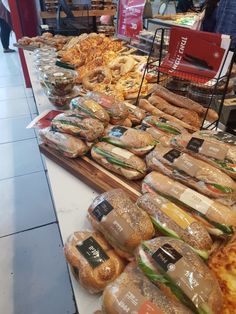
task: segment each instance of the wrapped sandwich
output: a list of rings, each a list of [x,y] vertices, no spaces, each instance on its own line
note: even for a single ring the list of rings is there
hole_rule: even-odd
[[[144,119],[146,115],[144,110],[138,107],[127,102],[125,102],[125,104],[128,109],[129,114],[128,117],[132,123],[132,125],[136,125],[140,124],[143,119]]]
[[[74,135],[79,137],[89,142],[93,141],[102,135],[104,131],[104,127],[102,123],[96,119],[90,118],[87,117],[81,114],[70,111],[68,111],[68,112],[57,115],[52,121],[51,125],[53,130]]]
[[[118,256],[114,250],[99,233],[90,231],[79,231],[72,234],[65,243],[64,250],[65,255],[75,279],[86,289],[91,293],[97,293],[103,290],[106,286],[108,284],[117,278],[122,272],[125,266],[124,261]]]
[[[207,227],[210,232],[216,235],[229,234],[233,234],[233,226],[236,226],[236,212],[233,211],[228,207],[197,192],[170,178],[159,173],[153,171],[144,178],[142,186],[142,190],[144,193],[149,192],[155,192],[161,195],[191,211],[194,216],[202,221]]]
[[[136,258],[139,265],[148,278],[169,296],[174,296],[195,313],[204,314],[221,314],[222,306],[222,294],[218,283],[214,276],[209,269],[200,258],[193,251],[187,244],[180,240],[167,237],[160,237],[142,243],[136,252]]]
[[[154,228],[150,219],[147,213],[135,205],[124,191],[120,189],[114,189],[102,194],[95,199],[88,210],[88,218],[95,230],[100,231],[111,245],[112,245],[121,256],[128,258],[132,257],[134,249],[144,240],[152,238],[154,234]]]
[[[211,248],[212,244],[212,241],[205,227],[192,216],[173,203],[167,199],[161,196],[154,193],[147,193],[138,198],[137,205],[144,210],[149,214],[156,229],[158,233],[175,238],[181,239],[191,246],[202,258],[207,259],[208,257],[208,252]]]
[[[44,128],[46,129],[41,129],[39,132],[40,137],[43,143],[48,146],[59,151],[65,156],[71,158],[76,158],[85,154],[86,154],[89,149],[87,145],[80,139],[73,136],[69,134],[65,134],[57,132],[54,131],[49,128]]]
[[[130,180],[134,180],[139,179],[144,177],[146,173],[146,165],[144,161],[140,158],[132,153],[126,150],[104,142],[101,142],[96,144],[92,147],[91,152],[92,158],[107,169],[121,175]]]
[[[137,155],[141,156],[147,153],[151,150],[153,149],[156,144],[156,142],[152,136],[148,133],[144,131],[136,129],[129,128],[121,126],[108,126],[105,131],[102,141],[107,142],[116,146],[127,149]]]
[[[71,104],[70,103],[71,108],[78,112],[82,112],[89,117],[98,119],[100,121],[105,125],[107,125],[109,122],[110,118],[108,114],[105,109],[92,99],[89,98],[85,96],[86,97],[79,97],[72,99]]]
[[[219,141],[214,138],[208,137],[203,138],[197,134],[189,135],[185,134],[180,136],[177,136],[170,142],[179,149],[190,153],[197,156],[197,158],[201,159],[209,163],[225,172],[232,177],[236,179],[236,146],[225,143],[223,141]]]
[[[154,116],[148,116],[142,120],[142,129],[151,134],[155,140],[156,140],[164,145],[170,145],[171,140],[174,136],[187,133],[188,134],[187,130],[178,124],[174,122],[169,121],[166,119],[160,117]]]
[[[211,130],[201,130],[193,134],[197,136],[198,137],[204,139],[211,139],[212,141],[221,142],[234,146],[236,146],[236,136],[226,132]]]
[[[154,150],[146,156],[147,165],[149,169],[159,171],[183,183],[208,196],[216,199],[226,205],[231,205],[236,202],[236,183],[226,174],[220,170],[205,162],[197,159],[186,153],[181,152],[180,150],[169,147],[165,147],[164,145],[158,144]]]
[[[164,293],[149,281],[142,272],[137,267],[133,262],[126,267],[124,272],[112,283],[107,286],[103,293],[102,300],[102,314],[129,314],[133,313],[148,314],[188,314],[193,313],[180,303],[175,301],[173,301],[166,297]]]
[[[87,97],[91,98],[107,111],[110,116],[111,120],[114,122],[117,120],[122,120],[122,121],[128,118],[129,113],[127,108],[124,103],[117,101],[114,97],[110,96],[97,92],[87,92]]]

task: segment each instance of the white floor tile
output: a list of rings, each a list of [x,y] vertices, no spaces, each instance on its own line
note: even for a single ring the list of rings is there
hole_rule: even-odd
[[[0,224],[0,237],[46,224],[57,221],[56,220],[46,177],[44,172],[40,172],[0,181],[0,217],[1,215]]]
[[[10,100],[6,100],[0,101],[0,118],[5,118],[16,117],[20,115],[29,115],[30,113],[29,107],[28,104],[27,99],[24,95],[24,98],[20,98],[16,100],[14,99]]]
[[[19,86],[24,85],[24,80],[22,79],[22,75],[18,74],[20,75],[10,76],[4,76],[0,77],[0,88],[4,87],[15,86]]]
[[[57,224],[50,225],[0,239],[0,266],[1,274],[0,297],[0,313],[5,314],[74,314],[76,311],[73,299],[73,294],[71,288],[58,229]]]
[[[14,99],[18,100],[17,99],[26,97],[25,90],[24,86],[10,86],[8,87],[4,87],[0,88],[0,100],[5,100]]]
[[[10,143],[0,145],[0,166],[1,164],[0,173],[0,179],[4,179],[27,174],[43,170],[43,166],[41,158],[39,152],[38,145],[36,139],[30,139],[22,141]]]
[[[5,143],[22,140],[33,138],[35,137],[35,134],[33,129],[26,129],[26,127],[31,121],[31,117],[29,116],[21,116],[17,117],[4,119],[0,119],[0,144]]]

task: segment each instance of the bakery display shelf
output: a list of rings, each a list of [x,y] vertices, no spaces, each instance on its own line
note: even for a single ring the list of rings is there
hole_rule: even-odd
[[[165,28],[159,28],[155,31],[149,52],[147,53],[148,55],[146,66],[144,71],[137,99],[137,104],[140,97],[141,91],[145,76],[149,69],[153,67],[154,64],[158,64],[156,69],[157,75],[157,83],[163,85],[161,82],[161,74],[166,73],[166,80],[176,78],[180,78],[189,82],[189,84],[194,83],[200,87],[198,88],[204,88],[208,87],[209,102],[203,106],[207,109],[201,125],[201,129],[217,129],[219,124],[224,104],[224,101],[226,96],[234,60],[236,53],[236,49],[233,51],[228,50],[225,54],[218,72],[216,77],[214,79],[204,74],[204,70],[202,75],[185,71],[175,70],[175,75],[171,74],[168,67],[163,66],[163,62],[166,52],[165,37],[169,34],[169,30]],[[214,121],[210,123],[206,120],[208,113],[209,109],[213,109],[216,97],[218,96],[219,106],[217,106],[217,110],[218,118]],[[232,57],[228,70],[227,74],[223,75],[224,67],[228,60],[229,55],[232,51]],[[222,91],[220,99],[217,94],[218,87],[223,83]],[[157,52],[155,48],[159,39],[159,48]],[[186,94],[185,96],[190,96]],[[171,42],[168,43],[171,45]],[[200,67],[202,66],[200,63]]]
[[[136,201],[138,196],[141,195],[141,180],[137,181],[131,181],[127,180],[120,176],[112,173],[108,171],[86,156],[76,159],[70,159],[65,157],[56,151],[41,143],[40,147],[40,151],[48,158],[69,172],[76,177],[99,193],[102,193],[111,189],[117,188],[121,188],[128,193],[132,200]]]
[[[105,15],[114,16],[116,13],[116,9],[106,9],[102,10],[74,10],[73,13],[74,17],[88,17],[86,16],[93,17]],[[42,11],[40,13],[41,18],[44,19],[55,19],[56,17],[56,12],[52,12]],[[61,17],[66,17],[66,15],[63,11],[61,14]]]

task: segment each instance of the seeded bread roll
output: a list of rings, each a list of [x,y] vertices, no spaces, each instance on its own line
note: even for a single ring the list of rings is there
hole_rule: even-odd
[[[100,231],[111,245],[115,248],[118,254],[129,259],[132,258],[134,249],[144,240],[152,238],[155,232],[153,225],[147,213],[135,205],[124,191],[120,189],[115,189],[104,193],[97,197],[95,199],[88,210],[88,218],[95,230]]]
[[[197,256],[188,245],[182,241],[167,237],[160,237],[143,242],[136,251],[136,258],[140,267],[149,279],[162,290],[166,293],[174,296],[186,306],[190,308],[194,313],[221,314],[222,308],[222,294],[218,282],[214,276],[198,255]]]
[[[146,314],[151,313],[180,314],[189,314],[192,312],[185,307],[181,303],[172,301],[163,294],[163,292],[150,282],[137,267],[134,263],[128,265],[123,273],[112,283],[104,290],[102,298],[102,314],[109,314],[141,313]]]
[[[122,272],[125,266],[125,262],[118,256],[112,248],[102,236],[102,235],[97,232],[87,231],[79,231],[74,233],[70,236],[65,244],[64,250],[66,258],[70,266],[75,279],[86,289],[91,293],[97,293],[103,290],[106,286],[108,284],[118,277]]]
[[[192,216],[188,213],[183,210],[172,202],[163,197],[154,193],[147,193],[138,198],[137,205],[144,210],[149,214],[157,231],[162,234],[168,236],[181,239],[191,246],[200,256],[204,258],[208,258],[208,250],[210,250],[213,243],[205,227]]]

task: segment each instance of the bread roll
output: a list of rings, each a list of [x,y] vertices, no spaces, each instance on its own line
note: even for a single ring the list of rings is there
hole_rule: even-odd
[[[122,272],[125,266],[124,262],[115,252],[99,232],[85,231],[79,231],[74,233],[70,236],[65,244],[64,250],[66,258],[70,266],[75,279],[86,289],[91,293],[97,293],[103,290],[106,286],[108,284],[118,277]]]

